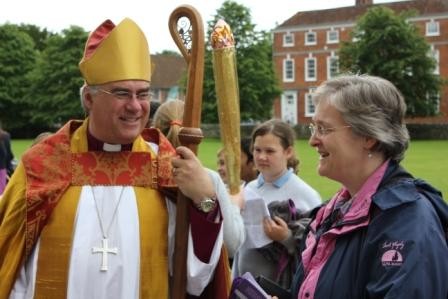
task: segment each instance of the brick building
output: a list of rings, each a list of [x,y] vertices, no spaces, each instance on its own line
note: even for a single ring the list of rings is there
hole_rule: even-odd
[[[448,0],[419,0],[374,4],[372,0],[356,0],[354,6],[323,10],[299,12],[273,30],[274,41],[273,50],[273,59],[283,93],[274,103],[274,116],[282,119],[292,124],[308,124],[315,111],[311,101],[311,93],[319,84],[338,73],[338,52],[341,42],[350,38],[350,33],[356,23],[356,19],[373,6],[380,5],[388,7],[397,12],[413,9],[418,11],[418,15],[408,20],[417,25],[421,33],[431,46],[431,54],[436,60],[438,66],[435,71],[444,78],[448,78]],[[408,123],[448,123],[448,86],[441,90],[439,97],[439,115],[434,117],[408,119]]]
[[[180,81],[186,70],[186,62],[182,56],[178,55],[154,54],[156,55],[151,55],[151,60],[153,71],[151,81],[151,89],[154,94],[152,101],[156,102],[160,104],[168,100],[175,99],[185,100],[185,95],[180,88]]]

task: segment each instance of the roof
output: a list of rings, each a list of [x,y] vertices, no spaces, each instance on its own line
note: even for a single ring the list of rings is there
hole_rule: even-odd
[[[186,68],[186,63],[183,57],[174,55],[157,54],[155,55],[151,55],[151,61],[154,69],[151,80],[151,84],[152,88],[161,89],[168,89],[175,86],[179,86],[179,81],[185,72]]]
[[[345,23],[351,23],[356,22],[357,17],[364,14],[369,8],[377,6],[385,6],[397,12],[401,12],[407,10],[414,9],[418,11],[420,15],[425,15],[438,14],[442,12],[448,12],[448,0],[438,0],[440,1],[432,0],[414,0],[412,1],[405,1],[385,3],[365,5],[360,5],[345,7],[331,9],[308,11],[299,12],[284,22],[276,28],[276,30],[291,27],[309,25],[314,25],[330,23],[330,24]]]

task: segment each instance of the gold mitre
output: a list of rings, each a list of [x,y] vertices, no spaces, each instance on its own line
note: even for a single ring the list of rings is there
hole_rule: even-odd
[[[90,34],[85,47],[84,55],[79,64],[80,70],[85,80],[88,85],[97,85],[109,82],[125,80],[141,80],[150,81],[151,75],[151,69],[150,54],[148,44],[145,35],[135,22],[128,18],[126,18],[116,26],[108,19]]]

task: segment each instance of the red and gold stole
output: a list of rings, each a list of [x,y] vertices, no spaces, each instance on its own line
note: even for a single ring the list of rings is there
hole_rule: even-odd
[[[74,219],[81,189],[85,185],[120,185],[134,186],[139,212],[141,243],[141,297],[166,297],[167,291],[167,227],[168,223],[165,202],[158,189],[164,187],[176,187],[171,180],[171,158],[175,151],[166,139],[155,129],[144,130],[143,137],[134,142],[132,152],[109,153],[105,152],[87,152],[86,125],[76,121],[72,121],[43,143],[32,148],[24,157],[27,181],[27,199],[26,250],[27,256],[39,237],[41,237],[36,284],[35,298],[66,297],[69,258]],[[144,139],[158,144],[160,150],[156,159],[148,149]],[[158,218],[156,225],[147,221]]]

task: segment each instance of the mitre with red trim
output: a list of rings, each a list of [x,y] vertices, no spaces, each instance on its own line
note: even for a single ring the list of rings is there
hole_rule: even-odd
[[[126,18],[116,26],[112,21],[108,20],[104,22],[90,34],[86,44],[83,57],[79,64],[80,70],[85,80],[88,85],[97,85],[115,81],[130,80],[139,80],[150,81],[151,77],[151,69],[150,54],[147,40],[144,34],[137,24],[129,18]]]

